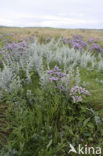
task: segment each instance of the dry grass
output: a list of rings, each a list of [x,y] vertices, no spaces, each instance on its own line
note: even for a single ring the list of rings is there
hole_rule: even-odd
[[[8,28],[0,28],[0,34],[4,34],[6,35],[8,33],[13,33],[15,34],[13,38],[14,41],[18,41],[23,39],[29,36],[33,36],[42,37],[44,38],[49,36],[50,37],[61,37],[61,36],[65,37],[69,37],[77,34],[81,35],[85,37],[85,39],[92,38],[97,38],[101,41],[99,42],[103,42],[103,30],[93,30],[77,29],[63,29],[47,28],[10,28],[6,27]]]

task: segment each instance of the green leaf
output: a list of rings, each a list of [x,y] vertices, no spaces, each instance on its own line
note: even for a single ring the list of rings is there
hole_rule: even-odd
[[[52,139],[51,139],[48,144],[47,146],[47,150],[51,145],[52,143]]]
[[[88,119],[84,120],[83,125],[85,127],[89,121],[90,119],[91,118],[86,118]]]

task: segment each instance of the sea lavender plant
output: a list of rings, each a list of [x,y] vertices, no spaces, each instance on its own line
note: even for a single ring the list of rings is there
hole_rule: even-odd
[[[79,35],[74,35],[73,38],[66,38],[62,39],[63,42],[67,44],[69,44],[69,46],[74,48],[75,49],[82,51],[83,49],[88,47],[88,44],[85,40],[84,42],[83,36]]]
[[[66,76],[66,74],[60,71],[62,70],[57,66],[55,66],[53,70],[47,70],[47,72],[50,76],[50,78],[49,78],[52,84],[53,82],[55,84],[55,88],[59,91],[59,89],[62,91],[66,91],[65,87],[62,85],[62,84],[61,82],[59,86],[58,83],[61,79],[62,81],[62,78]]]
[[[95,38],[91,38],[87,40],[89,41],[87,42],[93,43],[98,41],[99,40]]]
[[[88,46],[87,42],[83,40],[74,40],[72,43],[73,48],[76,49],[80,50],[81,51],[86,47]]]
[[[5,50],[14,51],[26,51],[28,47],[27,43],[24,41],[17,43],[13,42],[11,43],[7,43],[6,47],[5,45],[3,49]]]
[[[62,79],[65,75],[65,74],[61,72],[61,69],[57,66],[55,66],[53,70],[47,70],[47,72],[50,76],[50,78],[49,78],[52,84],[53,81],[58,81]]]
[[[103,50],[101,46],[99,44],[93,43],[91,49],[92,50],[100,52],[103,52]]]
[[[76,34],[78,35],[73,35],[73,39],[76,40],[83,40],[83,36],[81,35],[80,35]]]
[[[70,96],[72,97],[73,101],[73,103],[76,103],[81,102],[84,95],[90,96],[90,95],[89,91],[84,88],[77,86],[73,87],[70,91]]]

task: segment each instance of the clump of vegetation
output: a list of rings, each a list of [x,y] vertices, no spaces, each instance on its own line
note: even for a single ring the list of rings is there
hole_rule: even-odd
[[[98,52],[102,53],[103,52],[103,48],[98,44],[94,42],[96,42],[98,41],[94,38],[86,40],[88,41],[84,40],[83,36],[79,35],[74,35],[73,38],[63,38],[62,40],[64,43],[69,45],[69,47],[73,47],[73,48],[78,50],[82,52],[83,50],[88,49],[86,50],[94,52]]]
[[[65,43],[61,43],[61,38],[57,41],[54,39],[50,40],[43,44],[39,43],[37,39],[32,43],[26,43],[22,42],[18,44],[14,43],[9,44],[9,48],[3,49],[1,54],[2,62],[2,66],[0,72],[0,102],[8,107],[6,115],[8,119],[7,129],[9,133],[9,137],[7,139],[7,143],[3,146],[0,155],[17,156],[60,156],[67,156],[69,149],[69,143],[75,146],[79,144],[91,146],[98,146],[103,147],[103,143],[102,139],[103,135],[103,118],[102,114],[98,111],[96,109],[98,105],[95,105],[97,101],[95,101],[95,94],[97,95],[101,103],[102,99],[101,93],[102,87],[100,81],[103,75],[102,70],[102,56],[100,53],[96,55],[91,53],[86,50],[81,51],[74,48],[69,48]],[[96,79],[98,76],[98,80]]]

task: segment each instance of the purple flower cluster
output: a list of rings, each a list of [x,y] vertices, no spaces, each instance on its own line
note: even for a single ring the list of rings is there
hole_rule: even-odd
[[[50,76],[50,78],[49,78],[52,84],[54,82],[56,90],[57,90],[57,94],[61,93],[60,92],[60,91],[65,92],[66,90],[64,86],[58,83],[65,75],[66,77],[66,74],[62,73],[60,68],[57,66],[55,66],[53,70],[47,70],[47,72]]]
[[[65,43],[67,43],[71,46],[69,47],[74,47],[72,48],[77,49],[81,51],[82,51],[84,47],[85,49],[88,45],[89,44],[85,41],[84,41],[83,37],[79,35],[75,35],[75,37],[74,35],[72,39],[70,38],[65,38],[61,40]]]
[[[81,51],[84,50],[82,49],[88,46],[86,45],[88,45],[86,41],[80,40],[76,40],[72,42],[72,47],[75,49],[77,49]]]
[[[50,76],[51,83],[54,81],[58,81],[62,79],[65,75],[65,74],[61,72],[61,68],[60,70],[58,66],[55,66],[53,70],[47,70],[47,72]]]
[[[98,51],[99,52],[103,52],[103,50],[99,44],[93,43],[92,46],[91,50]]]
[[[54,81],[55,87],[56,91],[57,89],[57,94],[59,94],[60,90],[63,92],[67,91],[64,86],[57,82],[59,81],[59,83],[61,79],[65,76],[67,75],[63,73],[62,73],[60,68],[57,66],[55,66],[53,70],[47,70],[47,72],[50,76],[50,78],[49,78],[52,84]],[[76,86],[70,90],[70,95],[72,98],[74,103],[77,103],[82,101],[82,96],[85,95],[89,96],[90,94],[87,89],[77,86]]]
[[[7,50],[14,51],[12,50],[20,51],[18,50],[25,51],[26,51],[28,47],[26,42],[24,41],[23,41],[19,43],[12,42],[14,43],[7,43],[7,46],[6,46],[2,49]]]
[[[73,35],[73,39],[76,40],[83,40],[83,36],[79,35]]]
[[[99,40],[95,38],[91,38],[87,41],[91,43],[96,42]]]
[[[36,37],[34,36],[28,36],[30,37],[26,37],[24,40],[29,42],[33,42],[34,41]]]
[[[84,49],[89,49],[90,51],[94,51],[103,52],[103,50],[101,46],[95,43],[95,42],[99,41],[97,39],[93,38],[91,38],[87,41],[84,40],[83,36],[79,35],[75,35],[71,38],[63,38],[62,41],[64,43],[70,45],[68,46],[75,48],[73,49],[77,49],[81,51]]]
[[[72,38],[67,37],[69,38],[63,38],[60,40],[64,43],[68,43],[66,44],[70,43],[71,39]]]
[[[82,96],[85,95],[90,96],[90,93],[88,92],[89,91],[84,88],[77,86],[75,86],[75,87],[71,89],[70,94],[72,97],[74,103],[77,103],[82,101]]]

